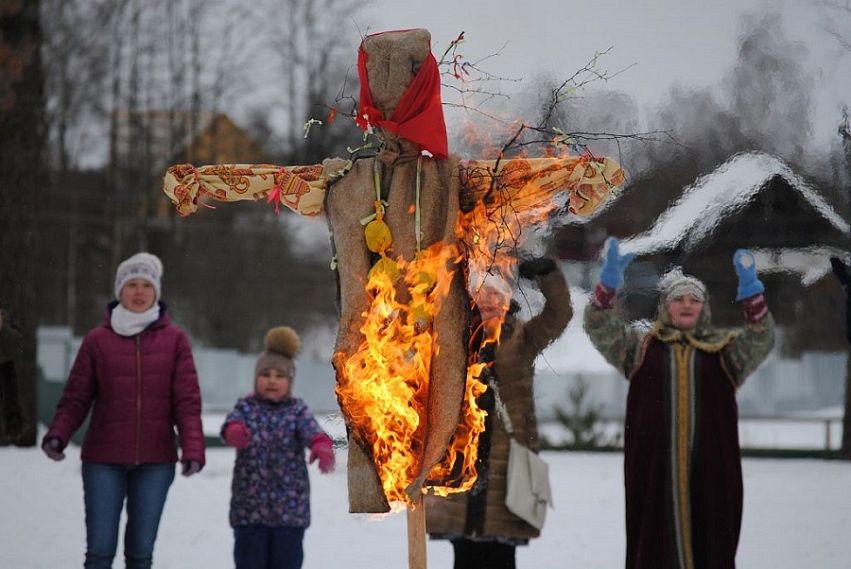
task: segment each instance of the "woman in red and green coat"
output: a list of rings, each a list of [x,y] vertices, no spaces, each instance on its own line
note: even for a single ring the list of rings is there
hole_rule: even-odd
[[[739,281],[737,300],[742,301],[745,326],[725,331],[711,326],[707,291],[702,281],[674,270],[662,279],[658,318],[650,330],[640,331],[626,324],[613,308],[616,291],[623,283],[623,272],[633,255],[621,255],[617,239],[608,238],[600,281],[585,314],[585,329],[601,354],[630,380],[625,421],[626,569],[734,569],[741,524],[743,487],[739,441],[736,390],[769,353],[774,344],[774,324],[763,296],[764,287],[757,277],[753,255],[747,250],[738,250],[733,258]]]

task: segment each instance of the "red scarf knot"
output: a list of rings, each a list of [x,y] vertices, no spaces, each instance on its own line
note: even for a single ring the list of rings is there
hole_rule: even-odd
[[[416,75],[405,91],[391,117],[387,120],[381,111],[375,108],[369,84],[366,66],[367,54],[361,43],[358,60],[358,70],[360,81],[360,108],[356,121],[363,130],[367,130],[370,125],[390,131],[417,144],[437,158],[445,159],[448,155],[448,143],[440,93],[440,75],[436,60],[430,52],[425,59]]]

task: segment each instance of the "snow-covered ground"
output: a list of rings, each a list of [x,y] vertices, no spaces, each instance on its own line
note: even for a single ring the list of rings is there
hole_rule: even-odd
[[[851,559],[851,463],[833,461],[745,459],[744,464],[745,488],[744,524],[737,565],[744,569],[847,569]],[[82,566],[84,535],[79,450],[73,446],[62,463],[52,463],[37,449],[1,448],[0,457],[0,567],[14,569],[73,567]],[[555,495],[555,509],[550,512],[542,537],[518,551],[518,567],[572,567],[584,569],[609,569],[622,567],[624,551],[622,472],[622,454],[547,453]],[[207,467],[198,477],[176,479],[164,512],[155,554],[157,569],[214,569],[231,567],[232,536],[227,521],[230,478],[234,455],[230,448],[209,449]],[[325,477],[311,467],[313,523],[305,535],[305,569],[337,567],[403,569],[407,563],[405,515],[396,514],[378,518],[347,514],[345,452],[338,449],[339,468]],[[447,542],[428,542],[429,568],[451,568],[451,547]],[[124,566],[119,558],[114,566]]]

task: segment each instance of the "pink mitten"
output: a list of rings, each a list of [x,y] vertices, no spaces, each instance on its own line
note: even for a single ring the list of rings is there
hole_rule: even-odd
[[[251,439],[251,432],[243,422],[239,421],[233,421],[227,424],[223,432],[223,437],[227,445],[239,449],[243,449],[249,446]]]
[[[333,451],[331,438],[326,433],[320,433],[314,437],[311,445],[311,449],[309,457],[309,463],[313,463],[317,458],[319,463],[319,468],[322,473],[327,473],[333,470],[335,465],[335,459]]]

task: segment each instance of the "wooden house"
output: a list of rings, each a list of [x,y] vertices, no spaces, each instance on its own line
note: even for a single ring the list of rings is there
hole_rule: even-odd
[[[845,255],[849,245],[849,224],[824,199],[815,188],[778,158],[763,153],[743,153],[733,157],[711,173],[701,177],[683,191],[679,200],[660,215],[649,229],[623,241],[623,250],[638,254],[627,274],[627,309],[632,317],[651,317],[657,302],[656,284],[661,276],[675,265],[706,282],[713,299],[711,304],[715,323],[731,325],[740,321],[739,306],[733,301],[737,281],[732,263],[732,256],[737,248],[749,248],[755,252],[759,272],[767,287],[770,306],[781,326],[797,324],[811,302],[841,305],[841,290],[833,283],[821,284],[815,298],[809,299],[811,287],[829,275],[829,256]]]

